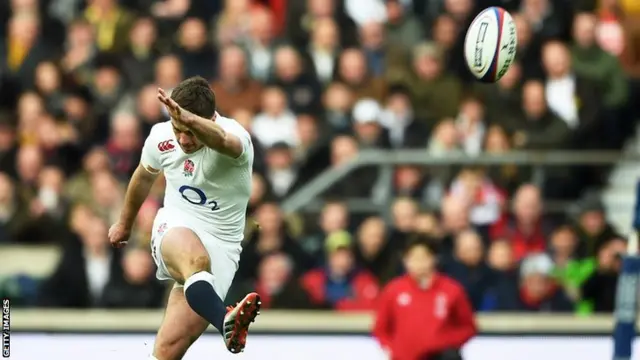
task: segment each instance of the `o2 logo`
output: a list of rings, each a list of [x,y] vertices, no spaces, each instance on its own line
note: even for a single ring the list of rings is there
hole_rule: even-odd
[[[179,188],[180,195],[188,202],[195,205],[203,206],[207,206],[211,208],[211,211],[215,211],[220,209],[216,200],[209,200],[204,192],[200,189],[188,185],[184,185]]]

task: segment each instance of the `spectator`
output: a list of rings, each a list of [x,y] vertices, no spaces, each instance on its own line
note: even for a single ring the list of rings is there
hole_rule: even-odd
[[[299,48],[304,48],[309,41],[311,30],[315,21],[326,18],[333,18],[336,22],[341,30],[340,35],[340,42],[343,47],[351,46],[357,44],[356,35],[356,26],[353,20],[345,14],[343,10],[339,7],[340,2],[333,0],[307,0],[290,4],[287,15],[286,37],[292,40],[293,45]]]
[[[154,81],[157,86],[166,90],[171,90],[184,78],[183,73],[183,65],[179,57],[172,54],[168,54],[160,57],[156,62],[155,70]]]
[[[501,192],[485,174],[482,170],[476,169],[463,169],[453,181],[449,192],[451,196],[459,197],[463,201],[469,205],[469,215],[471,224],[476,227],[481,228],[486,228],[500,220],[504,199]]]
[[[78,82],[83,85],[87,85],[92,75],[93,66],[93,62],[98,52],[97,46],[95,43],[96,39],[96,35],[91,23],[83,19],[79,19],[71,22],[68,27],[67,32],[64,55],[61,60],[62,70],[68,75],[74,78]],[[136,45],[139,42],[135,41]]]
[[[351,48],[343,51],[340,56],[337,71],[335,78],[339,81],[344,83],[354,94],[356,100],[364,98],[371,98],[379,102],[384,100],[387,91],[385,81],[381,78],[374,76],[371,69],[369,69],[365,55],[362,50],[355,48]]]
[[[257,138],[260,144],[265,147],[270,147],[279,142],[285,143],[292,147],[297,145],[298,141],[295,130],[296,126],[296,119],[289,107],[285,93],[279,87],[270,87],[264,90],[262,97],[262,108],[263,112],[259,114],[254,118],[252,126],[252,132]]]
[[[0,173],[0,242],[5,244],[17,241],[22,241],[26,240],[24,234],[30,224],[30,214],[28,206],[16,193],[15,186],[10,177],[3,173]]]
[[[247,66],[247,61],[244,53],[240,47],[234,46],[223,47],[221,52],[218,76],[218,80],[212,83],[212,87],[216,95],[216,103],[220,112],[225,115],[230,115],[241,108],[249,110],[253,112],[260,109],[260,99],[262,91],[262,86],[249,77]]]
[[[225,4],[223,12],[219,15],[215,21],[215,36],[217,44],[221,47],[229,46],[234,43],[243,43],[249,39],[250,26],[252,18],[252,11],[251,1],[247,0],[225,0]]]
[[[601,103],[595,86],[586,79],[577,74],[571,75],[574,71],[571,61],[571,55],[567,46],[562,43],[554,41],[543,45],[542,58],[547,79],[545,83],[545,89],[546,101],[550,110],[554,112],[573,132],[571,145],[582,149],[588,144],[593,144],[602,138],[601,127]],[[562,84],[573,84],[570,88]]]
[[[262,82],[268,81],[273,67],[274,55],[278,41],[276,41],[275,34],[275,27],[273,14],[269,11],[265,9],[255,10],[252,16],[252,20],[250,24],[250,34],[245,51],[247,52],[250,65],[250,74],[252,78]]]
[[[389,139],[390,145],[394,148],[425,148],[428,137],[428,131],[422,122],[416,121],[411,100],[411,96],[408,90],[401,86],[390,87],[386,102],[386,106],[381,116],[381,124],[389,131]]]
[[[439,156],[462,154],[462,149],[460,148],[459,135],[453,118],[445,118],[435,127],[430,140],[428,150],[430,155]]]
[[[604,123],[607,132],[610,147],[618,148],[626,137],[620,131],[629,127],[620,122],[626,105],[629,87],[621,66],[616,58],[599,47],[595,41],[595,33],[598,20],[594,14],[586,13],[580,13],[575,16],[573,33],[574,43],[572,50],[572,65],[578,75],[596,83],[602,92],[602,103],[607,119]]]
[[[108,153],[103,148],[94,148],[85,155],[82,161],[82,169],[66,182],[65,187],[65,193],[66,195],[72,203],[80,203],[87,204],[92,201],[91,192],[91,180],[92,176],[101,171],[110,171],[110,161]]]
[[[424,31],[418,19],[408,11],[400,0],[391,0],[386,2],[387,21],[385,26],[387,43],[394,44],[400,44],[408,50],[412,48],[424,39]]]
[[[572,228],[568,226],[561,226],[554,231],[551,235],[550,240],[549,252],[555,267],[555,276],[563,287],[568,295],[574,300],[578,300],[580,287],[591,274],[595,267],[595,262],[591,259],[584,259],[583,255],[579,253],[578,243],[578,239]]]
[[[508,194],[513,194],[520,183],[522,183],[521,178],[521,171],[516,165],[510,164],[506,164],[501,166],[493,166],[487,169],[487,174],[497,186]],[[483,149],[486,154],[490,154],[499,155],[507,153],[512,150],[511,144],[509,139],[505,130],[499,126],[495,125],[488,128]]]
[[[302,239],[301,244],[307,253],[312,254],[316,259],[316,264],[323,264],[325,260],[323,244],[326,237],[331,233],[342,231],[349,230],[350,226],[350,219],[347,204],[336,200],[332,201],[327,201],[322,208],[319,218],[319,229],[306,238]]]
[[[443,229],[443,237],[441,240],[441,253],[446,256],[449,256],[452,252],[455,240],[459,234],[472,229],[469,217],[469,208],[467,202],[457,197],[449,196],[443,199],[441,209],[441,221]]]
[[[562,6],[555,5],[549,0],[523,0],[521,7],[521,12],[526,20],[531,25],[534,30],[534,35],[542,40],[554,39],[559,38],[564,39],[568,38],[570,24],[565,17],[567,14],[563,12]]]
[[[93,79],[89,85],[94,101],[94,112],[100,119],[99,123],[104,127],[108,126],[108,119],[111,111],[121,105],[125,95],[125,84],[119,69],[119,61],[116,57],[102,56],[96,59],[95,72]],[[98,135],[97,141],[105,141],[106,136],[101,134],[108,134],[108,130],[100,127],[96,130]]]
[[[459,234],[455,240],[453,253],[453,257],[443,264],[443,272],[461,284],[468,296],[474,310],[480,309],[485,295],[485,291],[493,286],[494,280],[494,275],[490,268],[484,263],[484,246],[481,238],[475,231],[466,231]]]
[[[307,62],[306,67],[313,71],[317,79],[323,84],[327,84],[332,81],[339,53],[339,30],[334,20],[330,18],[324,18],[315,22],[312,29],[309,47],[306,51]]]
[[[125,50],[125,55],[123,61],[123,69],[129,82],[133,89],[139,89],[144,85],[153,82],[154,78],[154,72],[153,74],[154,65],[159,56],[159,52],[157,47],[157,37],[158,37],[156,25],[152,18],[139,18],[134,23],[129,36],[129,40],[128,49]]]
[[[432,130],[434,120],[440,119],[444,117],[452,117],[457,114],[459,105],[462,98],[462,85],[458,79],[446,73],[443,64],[444,60],[442,50],[434,43],[429,42],[416,46],[413,51],[412,68],[400,81],[410,88],[416,105],[416,117],[427,124]]]
[[[382,109],[379,104],[375,100],[367,98],[363,98],[356,103],[353,110],[352,117],[354,122],[353,129],[354,134],[359,143],[360,147],[364,149],[369,148],[386,148],[390,147],[388,131],[382,127],[381,122]]]
[[[460,350],[464,344],[474,336],[477,332],[473,317],[472,308],[461,286],[453,280],[436,272],[436,253],[432,243],[422,239],[416,239],[409,243],[402,259],[408,274],[394,280],[385,287],[379,299],[373,332],[374,336],[389,358],[404,360],[441,356],[448,359],[461,359]]]
[[[523,99],[523,111],[524,119],[517,119],[517,124],[511,123],[510,130],[514,132],[513,139],[514,146],[518,148],[532,150],[555,149],[559,149],[567,146],[571,140],[571,134],[569,125],[550,111],[547,107],[545,99],[549,97],[541,83],[536,81],[529,81],[523,85],[522,95]]]
[[[61,71],[54,62],[45,61],[38,64],[35,70],[35,74],[34,85],[36,90],[44,99],[48,110],[53,113],[59,113],[63,111],[63,81]]]
[[[428,212],[421,212],[415,217],[414,231],[416,235],[425,236],[431,238],[441,238],[443,230],[441,227],[437,217],[435,214]]]
[[[540,190],[536,186],[529,184],[525,184],[519,188],[514,197],[513,204],[513,218],[503,223],[496,223],[491,229],[490,234],[492,239],[505,238],[510,241],[513,248],[515,258],[519,260],[530,254],[545,251],[547,242],[546,225],[542,213],[543,207]]]
[[[94,0],[89,4],[84,13],[84,18],[96,28],[96,39],[97,45],[100,51],[118,53],[124,51],[126,47],[126,40],[134,19],[130,13],[118,4],[117,0]]]
[[[527,257],[523,260],[520,271],[520,281],[519,288],[504,289],[498,293],[496,310],[503,311],[551,312],[572,312],[574,306],[565,292],[552,278],[553,264],[550,258],[544,254],[535,254]]]
[[[296,274],[302,273],[308,269],[313,265],[313,260],[304,252],[300,246],[291,236],[283,221],[283,216],[280,210],[275,203],[264,203],[256,210],[256,217],[260,227],[259,233],[254,233],[251,237],[247,238],[244,246],[243,253],[239,266],[237,278],[242,280],[249,279],[256,279],[258,271],[258,265],[266,255],[276,252],[282,252],[290,256],[293,262]]]
[[[543,71],[539,60],[541,56],[542,39],[534,33],[533,24],[528,20],[526,16],[521,13],[513,14],[514,23],[516,27],[517,43],[517,56],[522,66],[521,70],[524,78],[528,80],[531,79],[536,79],[543,76]]]
[[[324,119],[332,135],[335,133],[344,133],[350,131],[351,127],[351,113],[350,111],[355,101],[353,92],[345,84],[338,82],[329,84],[324,93],[323,101],[325,110]]]
[[[290,194],[297,182],[298,176],[298,170],[294,163],[292,150],[290,145],[284,142],[277,142],[268,149],[266,155],[266,163],[269,170],[265,175],[265,178],[269,184],[273,194],[277,199],[281,199]]]
[[[149,252],[145,249],[135,249],[127,250],[122,260],[123,277],[110,278],[104,290],[103,301],[103,306],[107,308],[124,308],[129,309],[160,308],[163,304],[165,289],[163,285],[155,279],[153,263]]]
[[[102,170],[104,171],[97,171],[92,175],[90,180],[92,192],[92,201],[91,205],[95,213],[108,223],[114,223],[118,218],[124,198],[124,192],[116,177],[111,172]]]
[[[399,197],[408,197],[418,201],[424,201],[428,194],[425,190],[426,180],[424,172],[420,167],[412,166],[398,166],[395,171],[394,194]]]
[[[179,39],[177,49],[177,55],[181,60],[183,68],[183,74],[185,78],[196,76],[201,76],[208,79],[213,78],[217,60],[215,51],[212,45],[208,44],[206,24],[198,18],[188,18],[182,22],[179,31]]]
[[[329,165],[330,151],[328,141],[328,130],[325,128],[321,128],[318,120],[310,115],[302,114],[297,117],[296,124],[296,128],[297,136],[299,141],[298,145],[294,150],[294,160],[299,169],[298,185],[301,186],[307,183],[323,172]]]
[[[88,222],[82,224],[78,235],[80,243],[75,242],[67,245],[64,250],[60,261],[54,273],[42,285],[40,302],[41,306],[71,308],[87,308],[102,304],[109,281],[123,275],[120,265],[120,253],[110,249],[107,237],[107,227],[103,220],[91,215]]]
[[[383,24],[379,22],[370,22],[361,26],[360,31],[360,36],[362,45],[368,68],[373,76],[378,77],[384,77],[389,71],[393,71],[394,67],[398,65],[393,63],[402,59],[401,55],[395,54],[399,51],[385,41],[385,29]]]
[[[308,113],[312,114],[320,112],[321,107],[320,101],[321,93],[321,85],[312,70],[305,68],[301,57],[299,53],[294,47],[284,46],[278,49],[275,54],[272,84],[281,88],[285,93],[291,108],[296,113]]]
[[[466,67],[463,59],[459,56],[459,52],[457,52],[459,44],[459,35],[462,29],[451,15],[445,13],[438,16],[435,20],[432,27],[431,32],[432,39],[436,45],[442,49],[443,53],[444,62],[448,71],[455,73],[460,73],[462,68]],[[417,43],[411,47],[418,45]]]
[[[5,172],[14,177],[16,166],[16,156],[18,152],[17,135],[13,119],[9,113],[0,113],[0,171]]]
[[[8,24],[8,35],[1,45],[0,60],[0,66],[18,79],[22,89],[28,89],[32,87],[34,83],[34,75],[37,64],[50,56],[51,52],[47,43],[43,41],[41,33],[41,24],[36,14],[32,12],[21,11],[13,14]]]
[[[389,237],[384,221],[378,217],[369,217],[360,225],[357,235],[355,251],[357,263],[369,272],[375,276],[379,284],[385,284],[395,277],[398,273],[399,265],[396,260],[398,252],[398,244],[392,244]]]
[[[419,212],[418,203],[409,198],[398,198],[393,203],[391,209],[391,230],[389,235],[393,248],[397,250],[404,248],[414,230],[415,220]]]
[[[378,179],[378,170],[374,167],[362,167],[349,174],[326,192],[328,196],[336,198],[351,197],[362,198],[371,196]],[[347,163],[355,158],[359,151],[358,141],[352,137],[343,135],[333,138],[331,145],[331,166],[337,168]]]
[[[241,299],[249,291],[257,291],[261,296],[262,308],[271,309],[309,309],[313,307],[311,301],[295,276],[293,262],[285,254],[279,253],[275,253],[265,257],[260,263],[258,273],[258,277],[256,281],[250,281],[237,285],[238,290],[232,288],[226,302],[230,304],[234,304]]]
[[[517,263],[513,255],[513,250],[509,241],[499,239],[491,243],[487,256],[487,263],[490,268],[496,272],[499,277],[505,276],[508,277],[515,274],[516,267]]]
[[[486,119],[492,124],[501,126],[513,131],[511,123],[511,115],[521,110],[521,95],[522,91],[521,88],[523,77],[523,66],[520,62],[516,61],[510,67],[500,80],[495,84],[478,86],[477,91],[483,99],[486,110]]]
[[[587,256],[594,257],[598,252],[600,247],[616,236],[614,229],[606,220],[603,204],[597,199],[586,198],[579,206],[579,212],[577,220],[576,229],[579,238],[580,250]]]
[[[461,145],[465,152],[467,154],[472,156],[477,155],[482,151],[483,141],[485,137],[486,129],[484,104],[478,98],[468,97],[461,102],[460,111],[456,118],[456,123],[461,139]]]
[[[327,263],[326,268],[313,270],[303,275],[302,280],[302,285],[315,306],[328,306],[339,311],[372,310],[379,291],[376,279],[366,271],[357,269],[352,248],[352,240],[349,233],[342,231],[329,234],[325,241],[325,247],[327,254]]]
[[[614,238],[601,246],[598,250],[596,257],[596,269],[591,275],[582,285],[581,291],[582,299],[580,306],[580,311],[584,313],[589,313],[594,312],[599,313],[604,312],[609,313],[613,312],[615,305],[615,295],[617,291],[617,284],[621,267],[620,254],[626,251],[626,242],[618,238]]]
[[[147,85],[139,90],[136,102],[136,108],[135,115],[140,121],[141,132],[145,137],[149,135],[152,127],[156,124],[166,120],[161,104],[157,100],[157,88],[153,85]]]
[[[111,133],[106,148],[112,162],[115,175],[123,179],[129,179],[138,165],[138,160],[140,156],[142,145],[140,133],[140,124],[137,118],[133,114],[125,113],[116,113],[111,121]]]

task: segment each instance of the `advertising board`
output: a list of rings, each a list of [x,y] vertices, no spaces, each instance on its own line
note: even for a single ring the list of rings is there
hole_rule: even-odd
[[[345,335],[341,336],[319,335],[250,335],[246,351],[239,355],[230,354],[224,347],[220,337],[212,334],[207,334],[197,341],[185,357],[184,360],[221,359],[252,360],[300,359],[305,360],[384,360],[384,356],[373,339],[363,335]],[[13,333],[11,339],[11,359],[20,360],[67,360],[71,358],[98,360],[146,360],[151,352],[154,334],[59,334]],[[612,343],[610,338],[598,336],[594,337],[532,336],[523,337],[479,336],[470,342],[464,349],[464,360],[602,360],[611,359]],[[640,354],[640,341],[636,339],[634,354]]]

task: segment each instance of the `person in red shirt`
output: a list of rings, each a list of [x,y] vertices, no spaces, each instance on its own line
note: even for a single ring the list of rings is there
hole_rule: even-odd
[[[546,250],[548,230],[546,220],[543,215],[543,204],[541,190],[533,184],[525,184],[520,187],[514,196],[513,203],[513,218],[506,221],[500,221],[495,223],[490,229],[490,238],[495,241],[497,239],[506,239],[511,243],[514,255],[518,261],[531,254],[543,252]]]
[[[357,268],[353,252],[353,243],[351,235],[345,231],[337,231],[328,235],[325,241],[327,256],[326,267],[312,270],[301,277],[301,284],[314,305],[321,308],[328,307],[341,311],[369,311],[374,309],[376,299],[379,293],[379,286],[375,277],[367,271]]]
[[[461,360],[460,348],[476,334],[477,330],[471,305],[461,285],[452,279],[436,272],[436,253],[434,243],[429,239],[417,237],[410,240],[404,253],[403,260],[407,274],[392,281],[384,288],[379,299],[373,332],[374,336],[388,355],[390,360]]]

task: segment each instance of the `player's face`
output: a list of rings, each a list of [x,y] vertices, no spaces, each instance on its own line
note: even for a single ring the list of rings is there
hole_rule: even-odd
[[[192,132],[176,123],[172,121],[172,127],[177,140],[182,150],[187,154],[192,153],[200,149],[202,145],[193,134]]]
[[[408,274],[415,278],[423,278],[430,275],[433,271],[435,267],[435,256],[422,246],[416,246],[407,253],[404,258],[404,264]]]

